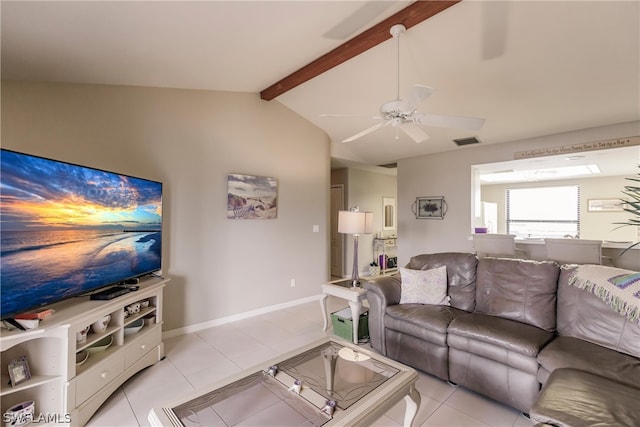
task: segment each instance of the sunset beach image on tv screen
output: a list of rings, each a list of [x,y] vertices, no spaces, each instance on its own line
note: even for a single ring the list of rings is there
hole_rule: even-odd
[[[2,315],[38,305],[42,305],[113,283],[159,270],[161,266],[162,190],[161,183],[9,151],[3,149],[1,155],[0,184],[1,266]]]

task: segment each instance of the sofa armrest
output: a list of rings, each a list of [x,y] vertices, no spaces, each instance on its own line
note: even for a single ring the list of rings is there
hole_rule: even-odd
[[[367,290],[367,298],[370,298],[369,294],[374,293],[381,303],[381,306],[386,308],[387,306],[392,305],[399,304],[401,295],[401,281],[399,275],[393,275],[391,276],[382,276],[367,280],[364,285],[364,289]]]
[[[393,276],[383,276],[372,279],[364,283],[364,288],[367,292],[367,298],[369,305],[369,331],[371,347],[380,353],[386,356],[386,346],[384,338],[384,319],[386,307],[400,303],[401,289],[401,282],[399,274]]]

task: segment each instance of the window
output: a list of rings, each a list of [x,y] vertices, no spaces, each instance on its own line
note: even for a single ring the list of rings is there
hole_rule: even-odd
[[[508,189],[506,194],[507,216],[507,233],[522,238],[546,238],[571,237],[578,238],[580,229],[579,216],[579,186],[555,186],[553,187],[543,187]]]

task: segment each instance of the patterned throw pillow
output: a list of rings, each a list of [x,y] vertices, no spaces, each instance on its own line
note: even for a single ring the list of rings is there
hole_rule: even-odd
[[[400,268],[401,282],[401,295],[400,304],[407,304],[411,303],[437,305],[450,305],[450,296],[447,296],[447,278],[446,265],[428,270],[413,270],[405,268]]]

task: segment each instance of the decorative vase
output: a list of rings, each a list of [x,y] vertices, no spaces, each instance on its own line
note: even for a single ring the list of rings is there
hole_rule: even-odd
[[[3,417],[6,427],[19,427],[24,426],[32,422],[34,417],[35,401],[26,401],[13,406],[7,410]]]
[[[369,266],[369,275],[373,277],[381,275],[380,274],[380,267],[378,266]]]

